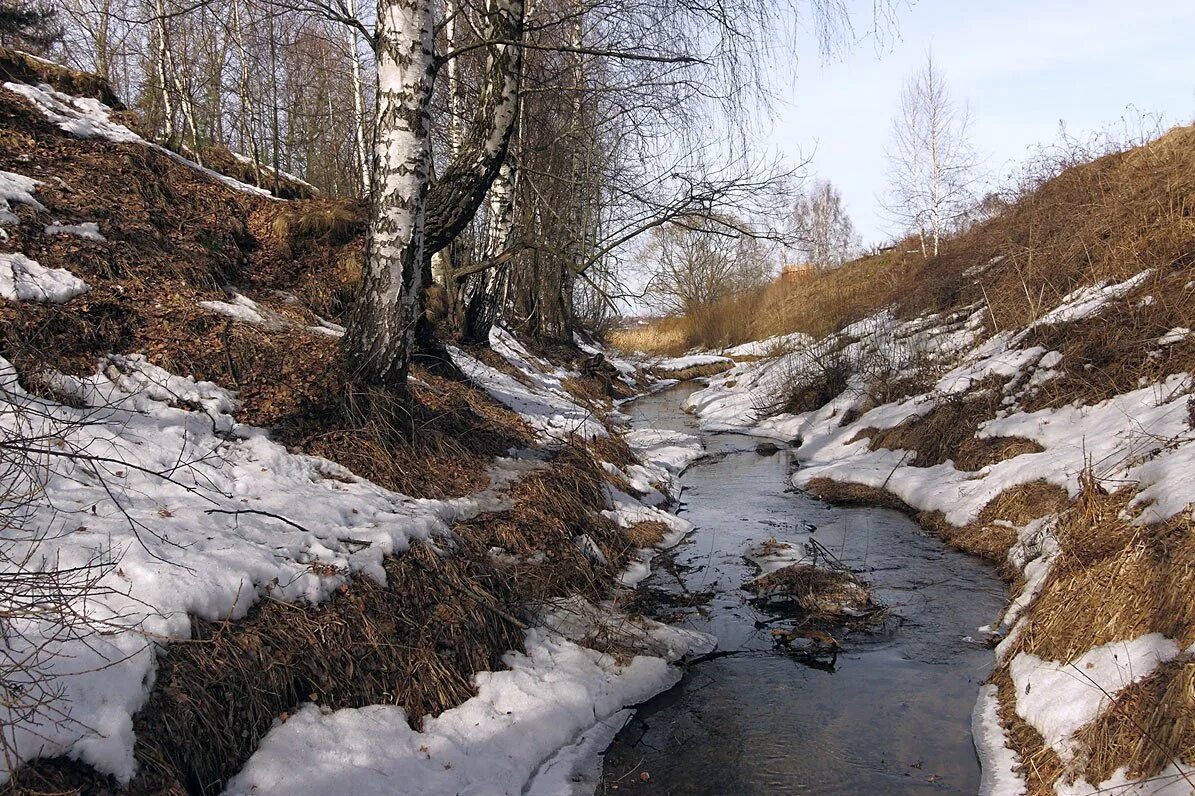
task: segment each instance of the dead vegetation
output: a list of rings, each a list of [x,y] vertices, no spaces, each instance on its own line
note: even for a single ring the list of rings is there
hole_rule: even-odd
[[[148,147],[66,136],[13,94],[0,91],[0,166],[40,180],[35,196],[49,210],[45,220],[30,206],[15,207],[22,223],[7,226],[11,245],[49,267],[66,267],[89,283],[89,293],[63,305],[0,302],[0,351],[25,377],[49,369],[88,376],[108,353],[143,353],[157,366],[235,389],[242,405],[236,419],[263,428],[292,449],[329,458],[365,478],[414,497],[449,497],[484,489],[493,458],[534,445],[533,436],[518,416],[465,382],[420,366],[413,368],[409,401],[359,387],[339,356],[336,326],[343,323],[360,274],[360,208],[317,200],[285,205],[234,190]],[[193,640],[163,646],[150,703],[135,717],[139,775],[127,790],[69,759],[43,759],[19,771],[12,792],[214,793],[241,766],[274,721],[311,702],[330,708],[377,704],[402,704],[415,724],[473,695],[472,674],[501,666],[500,654],[521,647],[524,607],[571,594],[604,600],[627,558],[663,535],[653,523],[625,529],[602,517],[609,479],[598,459],[624,467],[637,461],[624,440],[614,434],[587,444],[575,439],[509,489],[511,509],[458,523],[452,536],[386,559],[387,586],[355,576],[328,602],[312,606],[262,599],[243,620],[193,622]],[[610,366],[572,352],[582,374],[568,385],[598,412],[625,389]],[[50,215],[65,222],[96,221],[106,241],[45,235],[42,227]],[[251,298],[266,319],[262,324],[240,322],[199,304]],[[316,573],[331,578],[345,575],[329,567]]]
[[[679,368],[669,368],[659,365],[648,368],[652,376],[662,379],[674,379],[680,381],[686,381],[710,376],[725,372],[734,367],[734,362],[726,360],[707,362]]]
[[[1042,452],[1041,446],[1029,439],[1009,437],[979,437],[977,432],[981,424],[994,418],[1003,405],[1005,379],[991,378],[987,382],[975,385],[968,391],[944,396],[926,413],[913,416],[895,426],[883,429],[869,428],[861,430],[855,439],[867,438],[871,449],[907,450],[914,453],[904,464],[919,467],[927,467],[951,461],[960,470],[974,472],[996,463],[1024,454]]]
[[[1153,632],[1162,633],[1185,649],[1195,640],[1195,610],[1189,597],[1195,587],[1195,532],[1187,515],[1153,526],[1134,524],[1130,490],[1107,493],[1088,476],[1079,500],[1062,512],[1054,531],[1061,549],[1009,655],[1028,652],[1047,660],[1070,661],[1093,647],[1117,641],[1128,641]],[[1105,782],[1119,768],[1128,764],[1131,778],[1153,778],[1177,761],[1195,764],[1195,664],[1186,653],[1116,695],[1098,720],[1078,731],[1076,764],[1068,767],[1012,709],[1016,698],[1006,671],[1000,669],[993,678],[1000,690],[1001,711],[1033,794],[1053,794],[1055,780],[1082,777],[1093,783]]]
[[[1035,481],[1004,490],[983,508],[974,522],[962,527],[949,524],[939,512],[916,511],[899,497],[882,488],[824,478],[814,478],[805,486],[808,492],[827,502],[849,505],[876,505],[900,511],[915,518],[924,528],[958,549],[1001,564],[1016,538],[1015,527],[1062,510],[1069,504],[1069,496],[1064,489],[1044,481]]]
[[[791,601],[801,614],[804,623],[816,625],[849,623],[863,620],[872,621],[883,609],[874,599],[870,591],[850,571],[797,563],[779,569],[748,582],[743,588],[761,599]]]

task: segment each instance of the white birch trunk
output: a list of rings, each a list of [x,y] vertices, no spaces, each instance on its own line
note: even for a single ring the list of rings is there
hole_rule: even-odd
[[[348,352],[366,381],[403,390],[413,348],[415,327],[422,307],[424,232],[431,161],[428,114],[434,79],[433,9],[431,0],[379,0],[377,30],[378,102],[375,133],[373,187],[364,272],[360,294],[346,337]]]
[[[349,42],[351,58],[351,73],[355,119],[355,140],[362,195],[368,197],[371,192],[372,166],[369,157],[364,101],[364,88],[361,71],[359,51],[360,35],[357,27],[350,27]],[[356,18],[355,0],[347,0],[347,9],[350,16]]]

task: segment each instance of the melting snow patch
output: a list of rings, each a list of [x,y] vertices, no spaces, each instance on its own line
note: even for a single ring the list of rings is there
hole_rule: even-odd
[[[1072,737],[1077,730],[1099,717],[1123,688],[1148,676],[1161,664],[1178,656],[1180,649],[1174,641],[1158,633],[1151,633],[1130,641],[1113,642],[1091,649],[1070,663],[1047,661],[1028,653],[1019,653],[1010,662],[1009,671],[1015,686],[1017,714],[1038,730],[1047,744],[1055,749],[1065,761],[1073,756]]]
[[[477,696],[423,723],[422,731],[411,730],[405,710],[394,706],[376,706],[325,713],[311,705],[271,730],[243,770],[228,785],[226,796],[322,796],[329,793],[364,796],[382,793],[415,793],[484,796],[560,793],[547,788],[551,782],[570,782],[577,770],[592,768],[593,754],[600,750],[593,737],[609,738],[628,714],[623,711],[676,683],[680,671],[668,664],[686,653],[709,649],[708,637],[648,622],[635,627],[637,637],[645,639],[653,655],[637,655],[628,661],[581,646],[568,639],[576,630],[592,632],[591,616],[567,610],[569,618],[547,617],[548,626],[527,630],[524,653],[509,652],[504,659],[508,670],[476,674]]]
[[[534,429],[538,431],[541,440],[565,441],[572,433],[589,440],[606,435],[606,427],[590,410],[577,403],[561,382],[570,374],[553,368],[546,372],[532,362],[532,357],[509,333],[495,327],[490,339],[491,348],[501,355],[519,372],[521,379],[489,366],[449,344],[448,352],[456,366],[475,384],[487,392],[500,403],[515,411]]]
[[[90,290],[85,283],[65,269],[44,267],[21,253],[0,253],[0,297],[10,300],[55,303],[63,303]]]
[[[1180,342],[1190,336],[1191,329],[1184,327],[1175,327],[1157,339],[1158,345],[1167,346]]]
[[[1098,313],[1112,301],[1123,297],[1148,278],[1153,270],[1145,270],[1120,283],[1104,282],[1094,286],[1083,287],[1073,291],[1064,298],[1059,306],[1042,316],[1034,325],[1057,324],[1076,321]]]
[[[44,231],[46,235],[65,235],[78,237],[104,243],[106,239],[99,231],[98,223],[92,222],[84,222],[77,224],[51,224],[45,226]]]
[[[1009,747],[997,713],[997,689],[994,684],[982,685],[972,718],[972,732],[977,752],[982,764],[981,773],[980,796],[1023,796],[1027,791],[1025,784],[1016,770],[1020,762],[1016,753]]]
[[[19,218],[13,211],[12,204],[17,203],[28,204],[40,211],[46,211],[45,207],[33,197],[33,192],[40,182],[29,177],[6,171],[0,171],[0,224],[18,224]]]

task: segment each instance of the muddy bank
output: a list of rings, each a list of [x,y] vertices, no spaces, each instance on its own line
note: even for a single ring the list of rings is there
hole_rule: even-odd
[[[992,623],[1004,605],[1005,589],[992,566],[948,549],[901,514],[884,509],[831,507],[789,488],[788,477],[794,464],[788,452],[757,451],[757,440],[726,433],[704,437],[712,455],[685,472],[681,515],[698,526],[644,585],[653,599],[652,613],[718,637],[720,653],[692,667],[680,685],[644,705],[621,731],[606,756],[601,793],[628,790],[676,794],[779,793],[976,793],[980,774],[969,725],[979,686],[990,671],[992,659],[977,628]],[[804,655],[777,641],[777,633],[804,630],[804,621],[741,589],[761,571],[744,553],[771,539],[801,554],[811,540],[860,575],[889,613],[885,621],[867,626],[822,627],[839,645],[834,657]],[[637,401],[629,407],[637,426],[694,430],[694,420],[679,409],[691,385]]]

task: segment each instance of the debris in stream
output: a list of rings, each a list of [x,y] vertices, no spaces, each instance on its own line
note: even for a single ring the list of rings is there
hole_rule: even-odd
[[[819,567],[808,564],[792,564],[759,577],[743,585],[746,590],[756,595],[758,599],[770,602],[791,603],[808,621],[818,623],[854,623],[860,620],[869,620],[884,612],[883,606],[876,602],[871,593],[850,571]]]
[[[758,455],[765,456],[770,456],[778,453],[781,449],[778,445],[770,441],[765,441],[760,443],[756,446],[755,451]]]

